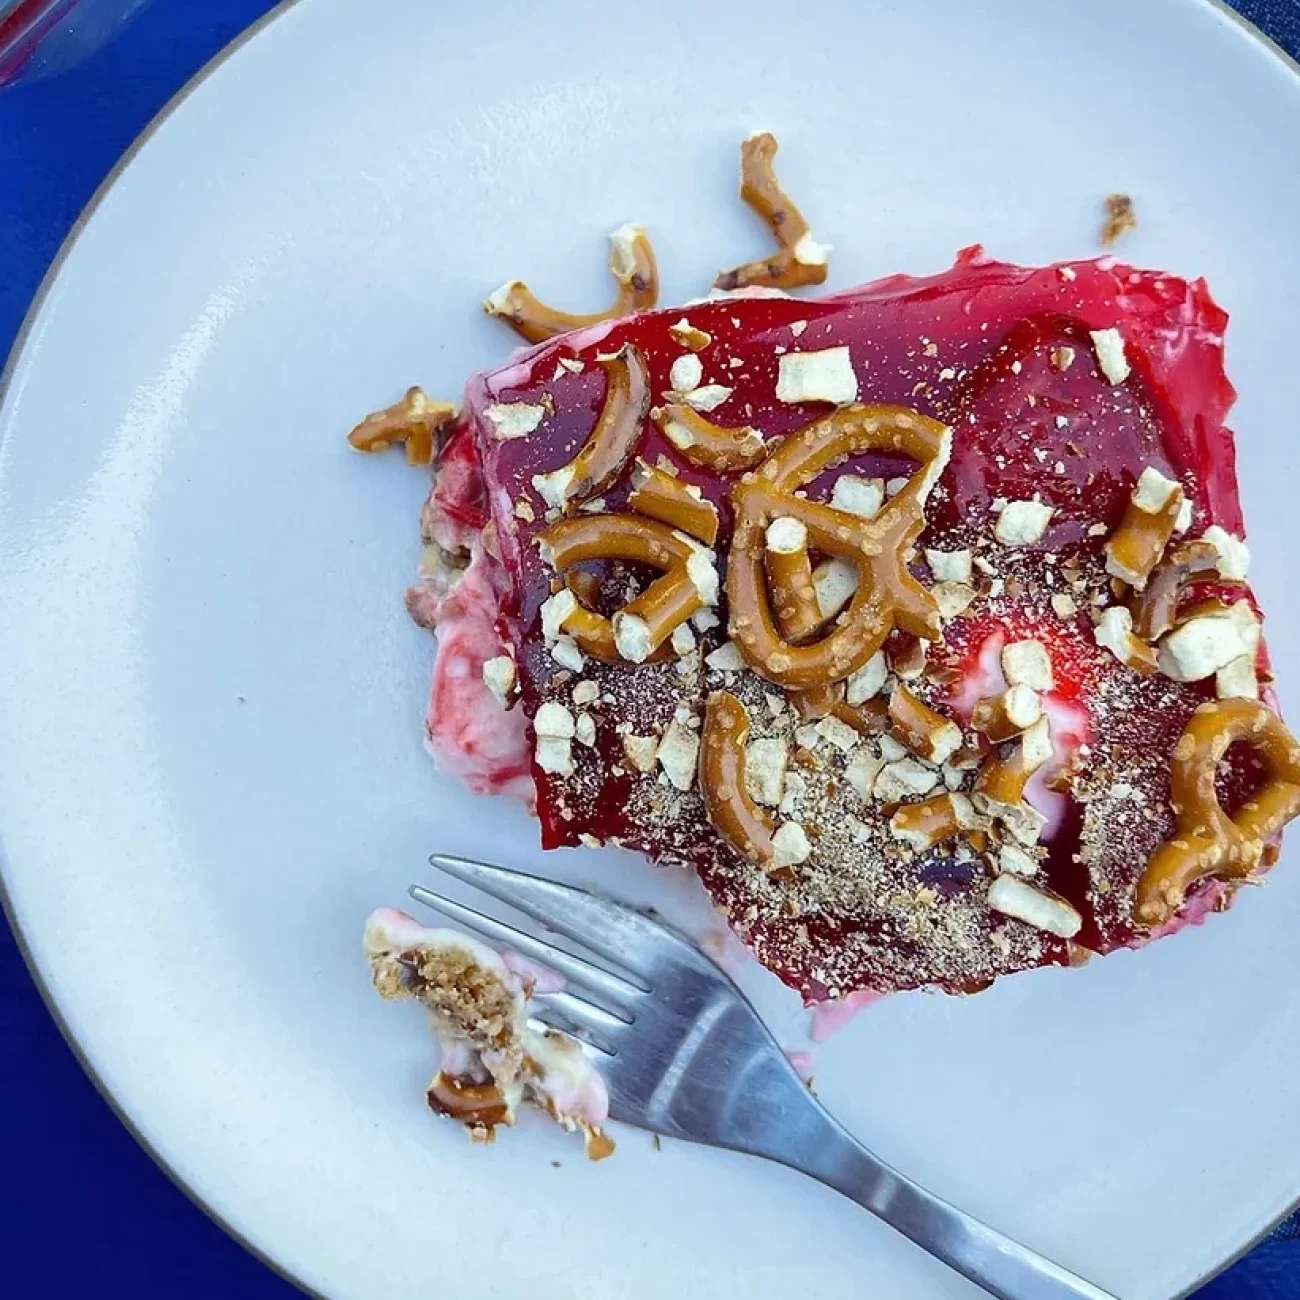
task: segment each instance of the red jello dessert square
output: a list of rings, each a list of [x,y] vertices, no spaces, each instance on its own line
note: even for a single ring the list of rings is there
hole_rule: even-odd
[[[545,846],[614,843],[696,870],[729,923],[760,960],[811,1001],[922,986],[968,992],[1010,972],[1136,945],[1227,905],[1239,884],[1269,864],[1272,841],[1300,805],[1300,755],[1271,707],[1260,614],[1249,590],[1221,347],[1226,318],[1203,284],[1104,260],[1025,269],[968,250],[940,276],[897,276],[815,301],[748,293],[601,322],[538,344],[501,369],[474,377],[440,459],[424,526],[431,557],[412,612],[438,629],[441,643],[428,727],[433,749],[478,788],[533,791]]]

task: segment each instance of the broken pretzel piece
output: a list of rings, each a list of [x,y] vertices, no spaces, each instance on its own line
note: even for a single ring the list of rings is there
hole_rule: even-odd
[[[1126,606],[1111,606],[1103,611],[1094,628],[1094,640],[1098,646],[1110,651],[1119,662],[1143,675],[1150,675],[1159,670],[1157,653],[1154,647],[1134,634],[1132,613]]]
[[[1245,879],[1259,867],[1268,844],[1300,811],[1300,746],[1277,715],[1254,700],[1230,699],[1199,706],[1173,751],[1170,792],[1177,821],[1174,836],[1154,852],[1137,884],[1134,915],[1144,925],[1157,926],[1169,920],[1181,907],[1191,886],[1204,878]],[[1268,780],[1231,818],[1222,808],[1216,786],[1219,767],[1230,746],[1239,741],[1251,746],[1268,770]]]
[[[1056,894],[1039,888],[1013,874],[1000,874],[989,886],[988,899],[991,908],[1043,931],[1068,940],[1078,933],[1082,926],[1082,916],[1068,901]]]
[[[543,558],[562,575],[573,566],[594,560],[619,560],[646,565],[661,571],[661,576],[609,619],[579,604],[566,611],[560,627],[571,635],[583,651],[608,662],[644,663],[657,653],[678,626],[717,597],[717,576],[711,553],[663,524],[634,514],[579,515],[558,521],[537,537]]]
[[[890,820],[890,828],[893,836],[919,851],[925,851],[965,830],[978,828],[981,822],[969,798],[962,793],[946,792],[915,803],[902,804],[893,814]]]
[[[1045,816],[1026,801],[1025,794],[1030,777],[1053,756],[1048,717],[1044,715],[1021,735],[1018,740],[989,755],[978,770],[972,791],[972,801],[979,811],[1003,824],[1013,837],[1022,844],[1031,845],[1036,842],[1046,822]]]
[[[651,411],[651,418],[667,440],[693,465],[717,473],[729,473],[751,468],[763,459],[768,450],[761,434],[750,426],[725,427],[715,424],[688,404],[672,402]]]
[[[1136,228],[1138,224],[1132,199],[1127,193],[1112,193],[1105,198],[1106,218],[1101,229],[1101,243],[1108,248],[1114,246],[1125,233]]]
[[[996,745],[1015,738],[1039,721],[1043,713],[1041,698],[1037,691],[1024,684],[1015,684],[1001,694],[980,699],[975,706],[971,716],[971,727]]]
[[[1188,585],[1215,572],[1218,564],[1218,550],[1209,542],[1198,540],[1182,543],[1170,550],[1149,577],[1145,589],[1136,595],[1131,603],[1133,632],[1140,639],[1152,644],[1174,628],[1183,592]]]
[[[484,1130],[490,1141],[497,1126],[513,1122],[509,1104],[496,1083],[491,1081],[479,1082],[468,1076],[458,1076],[440,1070],[428,1086],[426,1093],[427,1104],[435,1112],[453,1119],[475,1130]]]
[[[1139,591],[1143,590],[1175,532],[1185,526],[1190,517],[1190,508],[1180,484],[1167,478],[1152,467],[1147,467],[1137,480],[1119,527],[1105,545],[1107,573]]]
[[[841,710],[846,707],[844,703],[845,693],[844,683],[838,682],[788,694],[790,702],[799,717],[808,720],[816,720],[833,714],[856,728],[856,723],[841,717]]]
[[[902,682],[895,684],[889,698],[888,711],[891,732],[900,742],[919,757],[932,764],[939,765],[949,760],[962,747],[962,733],[956,723],[933,710],[921,700]]]
[[[1044,716],[1026,730],[1012,748],[1009,755],[993,754],[981,767],[974,783],[974,792],[996,805],[1017,805],[1023,801],[1027,783],[1030,777],[1052,757],[1052,749],[1048,719]]]
[[[727,291],[756,286],[786,289],[823,283],[826,278],[830,248],[812,239],[808,223],[782,187],[774,172],[774,158],[779,146],[772,133],[762,132],[749,137],[741,146],[742,179],[740,193],[742,198],[766,224],[780,247],[776,254],[719,273],[714,282],[715,288]]]
[[[555,470],[533,477],[532,484],[550,507],[565,511],[605,490],[619,478],[639,443],[649,402],[648,376],[644,359],[635,347],[627,344],[611,357],[597,359],[609,379],[600,415],[588,440],[571,461]]]
[[[728,691],[715,691],[708,697],[699,750],[698,780],[706,812],[715,830],[747,860],[766,869],[773,865],[778,853],[773,842],[774,819],[749,796],[745,780],[746,748],[750,728],[749,715],[743,703]]]
[[[404,443],[408,463],[412,465],[429,465],[433,461],[439,434],[456,419],[457,411],[455,404],[430,399],[419,386],[412,386],[397,403],[368,415],[348,433],[348,441],[354,449],[364,452],[377,452],[397,443]]]
[[[483,304],[488,314],[502,319],[529,343],[539,343],[566,332],[617,319],[634,312],[652,309],[657,304],[658,280],[654,253],[645,231],[639,224],[629,223],[610,234],[609,268],[619,287],[613,305],[606,311],[584,314],[567,313],[548,306],[539,300],[523,281],[516,280],[501,286]]]
[[[716,541],[719,528],[719,519],[716,507],[701,494],[700,489],[661,468],[639,460],[632,470],[631,479],[633,488],[628,503],[633,510],[684,532],[710,546]]]

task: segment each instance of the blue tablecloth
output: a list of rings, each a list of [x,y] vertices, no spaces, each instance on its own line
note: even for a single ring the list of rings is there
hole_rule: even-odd
[[[0,1189],[0,1296],[31,1293],[38,1278],[43,1292],[85,1294],[99,1300],[284,1300],[298,1293],[232,1241],[183,1195],[141,1150],[88,1082],[50,1019],[6,928],[0,924],[0,1144],[4,1172]],[[0,356],[6,355],[37,284],[77,215],[114,162],[163,103],[206,60],[270,7],[269,0],[157,0],[84,66],[50,80],[0,93]],[[1290,1223],[1202,1292],[1202,1300],[1300,1300],[1300,1228]],[[1290,51],[1300,56],[1300,0],[1240,0],[1236,7]]]

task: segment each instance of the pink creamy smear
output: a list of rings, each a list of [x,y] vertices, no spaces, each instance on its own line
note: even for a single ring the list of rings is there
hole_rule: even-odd
[[[526,721],[521,709],[504,710],[483,682],[483,663],[505,652],[494,624],[502,596],[500,566],[481,549],[451,594],[441,602],[437,619],[438,649],[426,726],[429,747],[441,770],[463,781],[474,794],[511,794],[528,800],[533,797]]]
[[[1180,910],[1164,924],[1153,929],[1130,946],[1134,948],[1141,948],[1154,941],[1177,933],[1187,927],[1204,925],[1210,916],[1221,909],[1231,896],[1231,891],[1225,883],[1217,880],[1212,880],[1190,895]]]
[[[785,1055],[795,1070],[806,1082],[810,1081],[813,1073],[815,1061],[814,1055],[811,1051],[804,1049],[785,1049]]]
[[[1026,801],[1047,819],[1043,835],[1049,842],[1064,822],[1067,805],[1066,796],[1050,788],[1050,784],[1068,765],[1077,748],[1089,739],[1092,730],[1086,709],[1056,691],[1043,695],[1042,706],[1049,720],[1053,754],[1051,759],[1031,777],[1025,788]],[[1009,638],[1004,630],[998,628],[981,643],[970,669],[950,698],[951,707],[964,721],[968,721],[976,705],[981,699],[1002,694],[1008,688],[999,657]],[[1050,640],[1042,643],[1051,659],[1053,647]]]
[[[512,949],[505,949],[499,954],[505,966],[519,977],[529,987],[530,995],[559,992],[565,989],[567,982],[562,975]]]
[[[841,1030],[863,1009],[889,995],[870,989],[860,989],[840,999],[813,1004],[810,1008],[810,1021],[809,1038],[815,1043],[822,1043]]]
[[[436,485],[422,513],[422,528],[431,552],[421,572],[421,579],[408,594],[408,607],[418,623],[435,630],[439,645],[426,720],[427,745],[440,770],[462,781],[475,794],[509,794],[531,803],[536,796],[531,777],[527,722],[520,708],[504,710],[483,682],[483,663],[507,652],[496,625],[510,586],[509,576],[485,544],[482,476],[469,438],[454,437],[439,460]],[[467,552],[470,565],[461,573],[447,567]]]

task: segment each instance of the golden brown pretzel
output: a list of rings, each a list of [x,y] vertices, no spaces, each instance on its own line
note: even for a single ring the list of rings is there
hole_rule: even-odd
[[[799,520],[779,515],[766,529],[764,558],[769,592],[772,596],[773,610],[780,633],[789,642],[800,643],[809,638],[826,620],[822,617],[815,589],[805,527]]]
[[[457,410],[455,404],[430,399],[419,386],[411,386],[397,403],[368,415],[348,433],[348,441],[355,449],[365,452],[377,452],[397,443],[404,443],[408,462],[412,465],[429,465],[433,462],[438,435],[456,418]]]
[[[915,754],[931,763],[940,764],[952,757],[962,745],[961,729],[950,719],[930,708],[903,683],[897,682],[890,693],[887,709],[891,732],[896,739]]]
[[[713,691],[708,698],[702,731],[698,762],[699,783],[706,813],[715,830],[749,861],[764,867],[772,862],[776,852],[772,841],[773,819],[750,798],[745,785],[746,744],[750,726],[748,712],[737,696],[725,691]]]
[[[830,683],[804,691],[790,693],[789,702],[799,717],[809,720],[818,719],[832,714],[838,715],[840,709],[849,707],[844,704],[845,694],[844,682]]]
[[[1043,714],[1011,744],[989,754],[978,769],[972,792],[996,809],[1018,806],[1023,801],[1029,778],[1052,757],[1049,720]]]
[[[692,464],[716,473],[730,473],[749,468],[759,463],[767,453],[768,449],[761,434],[750,426],[725,427],[714,423],[686,403],[669,403],[651,410],[651,418],[669,442]]]
[[[1219,551],[1210,543],[1198,540],[1182,543],[1170,550],[1150,575],[1144,589],[1133,597],[1130,603],[1133,616],[1133,633],[1146,643],[1153,643],[1174,627],[1181,597],[1185,588],[1198,578],[1213,574],[1217,568]]]
[[[1182,904],[1189,888],[1207,875],[1236,880],[1250,875],[1260,863],[1267,845],[1300,810],[1300,746],[1277,715],[1258,702],[1239,698],[1204,704],[1196,710],[1174,750],[1171,777],[1171,799],[1177,821],[1173,837],[1154,852],[1137,884],[1134,913],[1140,923],[1154,927],[1170,919]],[[1269,781],[1230,818],[1222,809],[1215,786],[1219,766],[1230,745],[1238,741],[1247,742],[1266,763]]]
[[[742,180],[740,192],[742,198],[766,224],[780,247],[778,253],[719,273],[714,282],[716,288],[727,290],[755,286],[765,286],[786,289],[821,283],[827,278],[827,250],[812,243],[808,222],[784,190],[775,174],[774,158],[779,146],[771,132],[760,132],[746,139],[741,146]]]
[[[896,625],[913,636],[934,641],[941,631],[934,597],[910,574],[905,559],[924,526],[923,503],[947,460],[951,434],[945,426],[916,412],[896,406],[850,406],[821,418],[785,439],[758,469],[732,486],[735,527],[728,563],[727,590],[730,606],[730,633],[747,663],[759,675],[788,689],[805,689],[846,678],[869,660]],[[780,634],[773,609],[783,597],[772,598],[767,589],[765,558],[767,526],[778,517],[793,517],[806,528],[810,549],[852,561],[859,570],[859,583],[851,602],[827,636],[796,646]],[[903,489],[870,520],[794,494],[843,459],[868,451],[898,452],[920,464]]]
[[[581,648],[601,660],[640,663],[650,659],[676,627],[708,603],[696,577],[705,564],[712,573],[712,555],[663,524],[634,514],[579,515],[557,521],[537,536],[542,555],[559,573],[590,560],[622,560],[660,569],[662,576],[610,618],[581,606],[566,618],[563,629],[573,636]]]
[[[486,312],[503,320],[530,343],[542,342],[559,334],[616,319],[636,311],[647,310],[656,306],[658,290],[657,270],[653,250],[645,231],[638,225],[626,225],[611,233],[609,267],[619,287],[613,305],[606,311],[584,314],[576,314],[560,311],[541,302],[523,281],[512,281],[495,291],[483,305]]]
[[[503,1095],[494,1082],[475,1082],[472,1078],[458,1076],[439,1071],[427,1088],[427,1100],[431,1109],[473,1127],[490,1128],[509,1121],[509,1107]]]
[[[924,851],[968,829],[977,829],[978,820],[968,798],[961,793],[945,792],[919,802],[904,804],[897,808],[890,819],[890,828],[893,835],[919,851]]]
[[[1174,485],[1159,510],[1149,511],[1139,504],[1139,497],[1136,491],[1127,504],[1119,527],[1105,543],[1106,569],[1108,573],[1140,591],[1144,588],[1150,575],[1160,561],[1176,529],[1185,498],[1181,486]]]
[[[679,478],[661,468],[639,461],[633,469],[631,478],[633,487],[628,503],[633,510],[683,531],[710,546],[716,541],[719,527],[717,508],[698,491]]]
[[[549,504],[566,511],[609,487],[622,473],[631,458],[642,435],[649,399],[648,373],[644,359],[638,349],[628,343],[612,356],[597,359],[607,375],[607,387],[600,415],[587,441],[571,461],[557,469],[534,477],[534,484]]]
[[[1015,685],[998,695],[981,698],[973,708],[970,727],[996,745],[1015,738],[1036,722],[1042,714],[1041,698],[1036,691],[1024,685]]]

